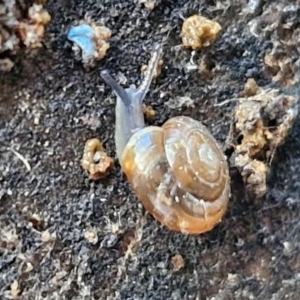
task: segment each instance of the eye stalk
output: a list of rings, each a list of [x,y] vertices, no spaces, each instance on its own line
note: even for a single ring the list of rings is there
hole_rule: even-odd
[[[150,87],[156,69],[160,58],[162,54],[162,46],[160,45],[156,45],[152,54],[152,56],[148,64],[148,65],[145,76],[141,84],[138,88],[136,93],[136,97],[137,97],[140,103],[142,103]]]
[[[109,85],[113,91],[123,102],[125,106],[130,106],[130,99],[127,93],[117,82],[110,74],[108,70],[102,70],[100,73],[101,78],[103,79],[105,83]]]
[[[124,89],[120,86],[117,82],[110,74],[108,70],[102,70],[100,73],[101,78],[103,79],[105,83],[109,85],[115,94],[121,99],[125,106],[129,106],[131,101],[131,97],[135,97],[135,102],[142,103],[148,91],[152,81],[155,70],[158,64],[158,62],[162,53],[162,45],[156,45],[153,53],[148,65],[145,76],[140,86],[136,89],[134,85],[131,85],[130,88]]]
[[[115,137],[116,150],[119,160],[121,157],[124,149],[127,143],[133,134],[145,127],[144,116],[143,114],[142,103],[149,89],[162,52],[162,45],[156,45],[147,68],[146,74],[142,82],[138,88],[132,84],[128,88],[124,88],[118,84],[116,80],[111,76],[108,70],[101,70],[100,75],[104,82],[110,86],[116,96],[117,96],[115,114],[116,114]]]

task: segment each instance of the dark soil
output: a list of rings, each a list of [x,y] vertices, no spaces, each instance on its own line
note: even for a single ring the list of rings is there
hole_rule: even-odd
[[[140,67],[148,62],[154,44],[163,41],[170,32],[164,47],[164,67],[161,75],[152,85],[146,100],[156,111],[156,118],[147,123],[160,125],[171,116],[185,114],[202,121],[221,143],[225,142],[229,129],[235,102],[220,106],[213,105],[238,95],[248,78],[254,78],[261,87],[273,84],[271,75],[265,71],[263,60],[266,51],[273,48],[280,39],[278,31],[283,23],[291,22],[294,29],[298,28],[300,4],[295,1],[220,1],[198,0],[158,1],[154,10],[150,12],[134,1],[113,0],[91,1],[50,1],[46,7],[53,18],[47,29],[43,49],[19,52],[14,70],[0,76],[0,299],[11,299],[11,288],[19,289],[18,299],[254,299],[299,299],[300,289],[300,223],[299,219],[300,209],[300,122],[298,118],[285,144],[278,150],[272,166],[268,184],[270,190],[262,200],[249,197],[236,170],[232,168],[232,197],[229,210],[222,222],[211,232],[198,236],[188,236],[168,230],[150,216],[136,198],[118,164],[106,178],[98,182],[91,182],[79,164],[87,138],[96,137],[102,140],[108,153],[115,157],[114,132],[114,113],[115,97],[99,77],[99,69],[108,68],[115,77],[120,72],[127,77],[127,85],[141,82]],[[85,71],[80,62],[76,62],[66,35],[73,22],[83,18],[87,12],[95,21],[101,19],[112,31],[111,48],[105,58],[91,71]],[[185,67],[190,61],[191,51],[180,46],[181,16],[187,17],[197,12],[218,21],[223,28],[220,37],[209,47],[197,52],[193,60],[203,59],[208,67],[207,72],[187,71]],[[250,32],[251,24],[267,11],[272,12],[278,8],[276,20],[283,20],[268,33],[255,35]],[[195,108],[183,107],[172,109],[165,105],[168,100],[186,94],[194,100]],[[184,258],[185,266],[177,272],[172,264],[172,257],[178,254]],[[12,151],[11,147],[23,155],[31,166],[30,172]],[[87,232],[95,233],[95,239],[87,239]]]

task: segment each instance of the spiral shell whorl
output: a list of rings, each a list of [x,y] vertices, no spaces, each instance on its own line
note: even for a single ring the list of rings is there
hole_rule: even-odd
[[[215,140],[204,126],[199,122],[187,117],[176,117],[167,121],[161,128],[152,126],[144,128],[133,135],[126,146],[122,155],[121,164],[123,169],[138,197],[149,212],[158,220],[165,225],[174,230],[193,234],[197,234],[211,230],[222,218],[226,211],[230,190],[227,164],[222,153]],[[197,157],[199,153],[204,155],[205,159]],[[208,155],[202,152],[209,149]]]
[[[163,126],[164,131],[165,151],[169,164],[174,172],[175,176],[183,188],[197,198],[207,201],[215,201],[221,194],[224,188],[223,182],[228,176],[225,157],[214,138],[209,132],[206,127],[199,122],[189,117],[179,116],[181,117],[175,117],[167,121]]]

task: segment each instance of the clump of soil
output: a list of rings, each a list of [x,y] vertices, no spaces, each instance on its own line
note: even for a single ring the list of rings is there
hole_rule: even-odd
[[[14,65],[12,57],[18,53],[24,45],[28,49],[30,49],[42,47],[42,40],[44,36],[45,28],[51,20],[51,17],[47,10],[41,4],[34,2],[30,4],[28,1],[4,0],[0,5],[0,72],[10,72]]]

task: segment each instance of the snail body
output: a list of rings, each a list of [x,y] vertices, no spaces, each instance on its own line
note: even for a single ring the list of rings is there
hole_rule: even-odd
[[[117,84],[107,71],[102,71],[101,76],[113,89],[117,96],[116,115],[116,132],[115,139],[118,157],[122,168],[138,197],[148,211],[159,221],[170,229],[191,234],[199,234],[209,231],[219,223],[226,212],[230,195],[230,183],[228,167],[225,157],[217,142],[204,125],[200,122],[185,116],[174,117],[166,121],[161,127],[155,126],[145,126],[142,108],[142,102],[149,88],[155,67],[160,56],[160,49],[156,49],[150,61],[146,76],[140,87],[136,89],[133,85],[125,90]]]

